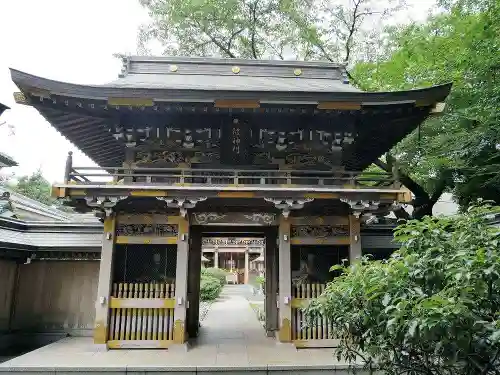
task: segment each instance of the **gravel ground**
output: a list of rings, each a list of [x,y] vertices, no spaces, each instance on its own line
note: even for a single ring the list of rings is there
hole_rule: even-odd
[[[199,312],[200,317],[200,321],[203,321],[205,318],[209,310],[212,303],[213,302],[207,301],[200,301],[200,314]]]

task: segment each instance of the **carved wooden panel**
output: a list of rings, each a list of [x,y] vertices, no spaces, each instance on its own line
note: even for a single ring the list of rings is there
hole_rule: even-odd
[[[349,226],[347,225],[331,226],[333,225],[318,225],[314,226],[310,225],[293,225],[291,228],[291,238],[300,237],[305,237],[324,238],[328,237],[349,236]]]
[[[228,225],[240,224],[255,225],[275,225],[277,220],[276,214],[264,213],[228,213],[204,212],[193,213],[190,222],[195,225],[219,225],[223,224]]]
[[[176,237],[178,234],[178,226],[175,224],[117,224],[116,234],[119,236],[147,236],[170,237]]]
[[[221,146],[223,151],[221,154],[221,163],[229,165],[248,165],[252,163],[252,158],[251,149],[252,143],[250,125],[235,117],[230,123],[228,122],[223,124],[221,136]]]
[[[139,131],[133,134],[143,134],[145,138],[141,139],[137,144],[136,153],[134,160],[140,167],[151,164],[159,165],[163,164],[173,167],[178,165],[187,166],[194,164],[211,164],[277,166],[293,169],[307,168],[316,166],[321,169],[337,167],[341,166],[343,147],[352,144],[356,138],[356,134],[351,126],[339,125],[332,130],[312,129],[307,129],[291,126],[290,130],[286,130],[279,125],[261,125],[247,122],[244,118],[240,119],[236,116],[228,116],[221,127],[213,125],[197,128],[192,127],[188,129],[178,125]]]
[[[258,238],[222,238],[206,237],[202,239],[202,245],[223,246],[236,246],[234,245],[243,246],[247,246],[251,245],[258,246],[264,246],[264,239]]]

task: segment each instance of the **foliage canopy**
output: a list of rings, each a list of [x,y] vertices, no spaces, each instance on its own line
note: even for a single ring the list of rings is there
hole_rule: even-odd
[[[498,111],[500,104],[500,21],[500,1],[448,1],[441,3],[446,6],[446,11],[430,18],[423,24],[412,24],[389,29],[380,53],[390,58],[378,58],[373,61],[359,62],[351,72],[366,90],[398,90],[429,86],[441,82],[453,82],[454,86],[448,101],[448,109],[443,116],[429,120],[418,130],[398,144],[393,153],[402,169],[423,187],[423,192],[415,191],[417,199],[428,193],[438,198],[444,190],[452,191],[464,208],[480,197],[500,204],[500,117]],[[419,216],[431,213],[428,209]]]

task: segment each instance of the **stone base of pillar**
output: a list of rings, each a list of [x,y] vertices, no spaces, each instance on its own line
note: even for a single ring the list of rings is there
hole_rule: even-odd
[[[189,351],[190,347],[189,343],[187,342],[180,344],[173,344],[169,346],[168,351],[171,352],[177,352],[181,353]]]
[[[291,324],[289,319],[285,318],[280,322],[280,329],[278,337],[280,342],[285,343],[287,343],[291,342]]]
[[[93,344],[92,349],[93,351],[100,352],[105,352],[109,350],[107,346],[107,344]]]

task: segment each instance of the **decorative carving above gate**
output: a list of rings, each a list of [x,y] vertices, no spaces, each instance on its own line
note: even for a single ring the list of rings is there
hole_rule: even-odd
[[[354,215],[357,219],[358,218],[364,213],[377,210],[379,207],[380,202],[379,201],[369,200],[351,200],[347,198],[341,198],[340,200],[345,203],[349,205],[352,211],[353,217]]]
[[[195,213],[193,214],[194,224],[203,225],[205,225],[211,223],[218,222],[222,219],[226,217],[226,215],[224,214],[212,213]]]
[[[287,218],[292,210],[298,210],[303,208],[305,203],[311,202],[315,199],[310,198],[300,199],[265,198],[264,197],[265,201],[273,203],[277,209],[279,209],[284,217]]]
[[[349,235],[349,230],[348,226],[342,225],[343,226],[321,225],[316,226],[306,225],[300,225],[296,226],[294,224],[291,228],[291,237],[305,237],[324,238],[341,236],[345,236]]]
[[[158,200],[162,200],[166,202],[168,207],[173,208],[179,208],[181,216],[185,217],[187,213],[187,209],[190,209],[195,207],[197,203],[201,201],[205,201],[208,197],[184,198],[173,198],[157,197]]]
[[[106,196],[101,197],[85,197],[86,204],[90,207],[95,209],[95,211],[99,212],[103,212],[106,217],[112,214],[113,209],[119,201],[124,200],[128,198],[127,196],[112,197]]]
[[[147,236],[170,237],[176,237],[178,234],[178,226],[174,224],[117,224],[116,233],[119,236]]]
[[[262,225],[264,226],[276,224],[276,215],[269,213],[236,213],[238,212],[229,213],[202,212],[198,213],[193,213],[191,217],[192,218],[191,223],[195,225]]]
[[[185,164],[190,166],[192,163],[207,164],[218,163],[220,158],[219,151],[197,151],[184,153],[179,151],[138,151],[136,154],[136,162],[137,166],[154,165],[176,165],[176,166]]]
[[[357,136],[353,122],[348,120],[336,123],[335,131],[328,131],[320,124],[315,128],[305,129],[301,126],[288,125],[269,123],[263,124],[248,122],[246,118],[238,118],[238,114],[233,114],[231,123],[197,123],[196,119],[192,124],[171,124],[164,126],[123,124],[111,129],[115,138],[135,151],[134,163],[139,166],[165,164],[171,167],[198,164],[235,164],[246,165],[253,164],[262,165],[285,166],[289,169],[297,169],[309,167],[324,169],[340,166],[342,161],[342,150],[344,146],[352,144]]]
[[[266,225],[271,225],[276,220],[276,216],[275,214],[263,213],[253,213],[251,214],[244,214],[243,216],[247,219],[253,222]]]
[[[220,238],[206,237],[202,239],[202,245],[225,246],[233,246],[237,245],[252,246],[250,245],[257,246],[264,246],[264,239],[260,238]]]

